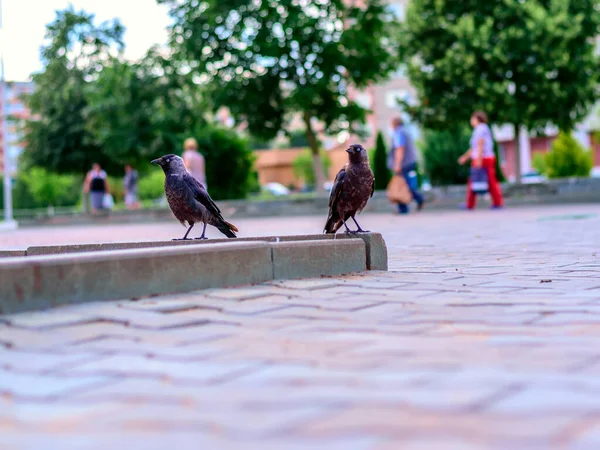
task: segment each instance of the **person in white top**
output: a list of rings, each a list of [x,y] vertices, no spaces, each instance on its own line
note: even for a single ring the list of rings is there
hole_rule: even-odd
[[[207,188],[204,156],[198,152],[198,146],[197,141],[193,138],[187,138],[184,143],[184,149],[183,158],[185,166],[189,173],[206,188]]]
[[[493,137],[489,126],[487,115],[481,111],[476,111],[471,117],[470,123],[474,129],[470,143],[470,147],[458,160],[459,164],[464,165],[470,160],[473,168],[483,168],[487,171],[489,191],[493,204],[492,209],[498,209],[503,207],[503,199],[500,185],[497,180],[496,171],[496,160],[493,148]],[[466,209],[473,209],[476,204],[476,195],[471,188],[471,183],[469,179],[467,187]]]

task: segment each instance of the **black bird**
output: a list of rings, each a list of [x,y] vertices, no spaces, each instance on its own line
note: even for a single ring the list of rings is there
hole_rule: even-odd
[[[325,233],[336,233],[343,224],[347,232],[352,234],[369,231],[362,230],[354,216],[362,211],[373,194],[374,190],[374,175],[370,168],[366,150],[361,145],[355,144],[346,149],[349,155],[349,162],[337,173],[331,192],[329,202],[329,213],[325,227]],[[357,227],[356,231],[349,230],[346,221],[352,218]]]
[[[189,227],[183,238],[174,240],[186,240],[195,223],[203,222],[204,226],[202,234],[198,239],[206,239],[205,234],[207,224],[213,225],[222,233],[229,238],[236,238],[237,227],[225,221],[219,209],[203,186],[188,172],[181,157],[173,154],[169,154],[150,162],[161,166],[165,174],[165,181],[164,186],[167,199],[172,212],[182,225],[186,226],[186,221]]]

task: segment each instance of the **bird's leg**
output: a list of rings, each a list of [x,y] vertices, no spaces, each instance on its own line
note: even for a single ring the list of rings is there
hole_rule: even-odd
[[[371,231],[361,229],[360,225],[359,225],[354,216],[352,218],[354,222],[357,226],[357,229],[356,233],[368,233]]]
[[[202,235],[200,237],[194,238],[197,240],[201,240],[208,239],[205,235],[205,233],[207,225],[208,224],[204,223]]]
[[[191,240],[187,238],[187,237],[194,225],[193,223],[192,223],[185,234],[183,238],[180,238],[172,239],[173,241],[184,240]]]
[[[347,225],[345,220],[343,220],[343,223],[346,229],[345,232],[347,234],[357,234],[358,232],[359,231],[354,231],[349,229]]]

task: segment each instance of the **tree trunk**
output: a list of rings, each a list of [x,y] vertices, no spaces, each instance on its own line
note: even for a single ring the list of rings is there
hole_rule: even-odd
[[[520,135],[520,128],[518,124],[513,124],[514,129],[515,141],[515,150],[516,164],[515,169],[516,167],[515,180],[516,184],[521,184],[522,178],[521,156]]]
[[[315,191],[322,193],[326,191],[324,185],[325,181],[325,177],[323,169],[323,165],[320,156],[320,151],[318,141],[311,124],[311,118],[308,112],[304,112],[303,116],[306,129],[306,136],[311,150],[313,162],[313,168],[315,175]]]

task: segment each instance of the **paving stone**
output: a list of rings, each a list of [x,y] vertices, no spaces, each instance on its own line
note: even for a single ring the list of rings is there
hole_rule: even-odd
[[[530,387],[501,399],[489,406],[491,411],[510,413],[512,412],[529,413],[541,413],[539,412],[551,413],[575,411],[582,411],[586,413],[593,412],[600,412],[600,404],[597,402],[600,391],[595,391],[568,389],[553,389]]]
[[[412,449],[597,449],[600,383],[600,330],[597,317],[600,258],[589,247],[600,238],[600,215],[588,221],[536,221],[547,210],[538,207],[491,214],[480,210],[466,218],[459,211],[442,216],[426,212],[404,218],[383,215],[369,217],[369,227],[382,230],[389,248],[389,271],[359,272],[341,276],[267,283],[162,296],[133,301],[122,300],[57,309],[49,316],[13,316],[0,318],[0,369],[0,384],[7,384],[12,392],[0,389],[0,430],[3,444],[19,448],[41,448],[51,439],[56,448],[98,448],[147,447],[209,448],[290,449]],[[268,232],[285,224],[293,234],[311,222],[301,218],[248,221],[248,229]],[[65,233],[50,230],[37,234],[41,241]],[[582,209],[600,211],[600,205],[572,206],[574,213]],[[145,228],[161,237],[162,226]],[[67,239],[75,239],[77,228],[70,230]],[[95,230],[106,240],[105,228]]]
[[[167,377],[172,379],[214,383],[259,369],[260,364],[237,363],[222,364],[200,361],[181,362],[177,361],[167,361],[155,358],[136,356],[115,355],[94,361],[81,364],[55,372],[57,374],[72,377],[106,376],[121,377],[147,377],[154,378]]]
[[[90,376],[74,378],[70,378],[62,376],[19,374],[0,369],[0,394],[17,397],[44,399],[64,395],[70,392],[91,389],[112,382],[111,377],[101,376]]]
[[[19,372],[38,373],[48,372],[56,369],[68,367],[73,364],[79,363],[96,359],[99,354],[89,353],[81,353],[69,354],[59,353],[22,351],[10,349],[4,349],[0,348],[0,368],[7,370]]]
[[[5,316],[5,320],[9,323],[14,326],[29,328],[56,327],[87,322],[97,320],[95,318],[80,314],[79,312],[64,310],[64,308],[58,308],[50,311],[25,313],[16,315],[11,315]]]

